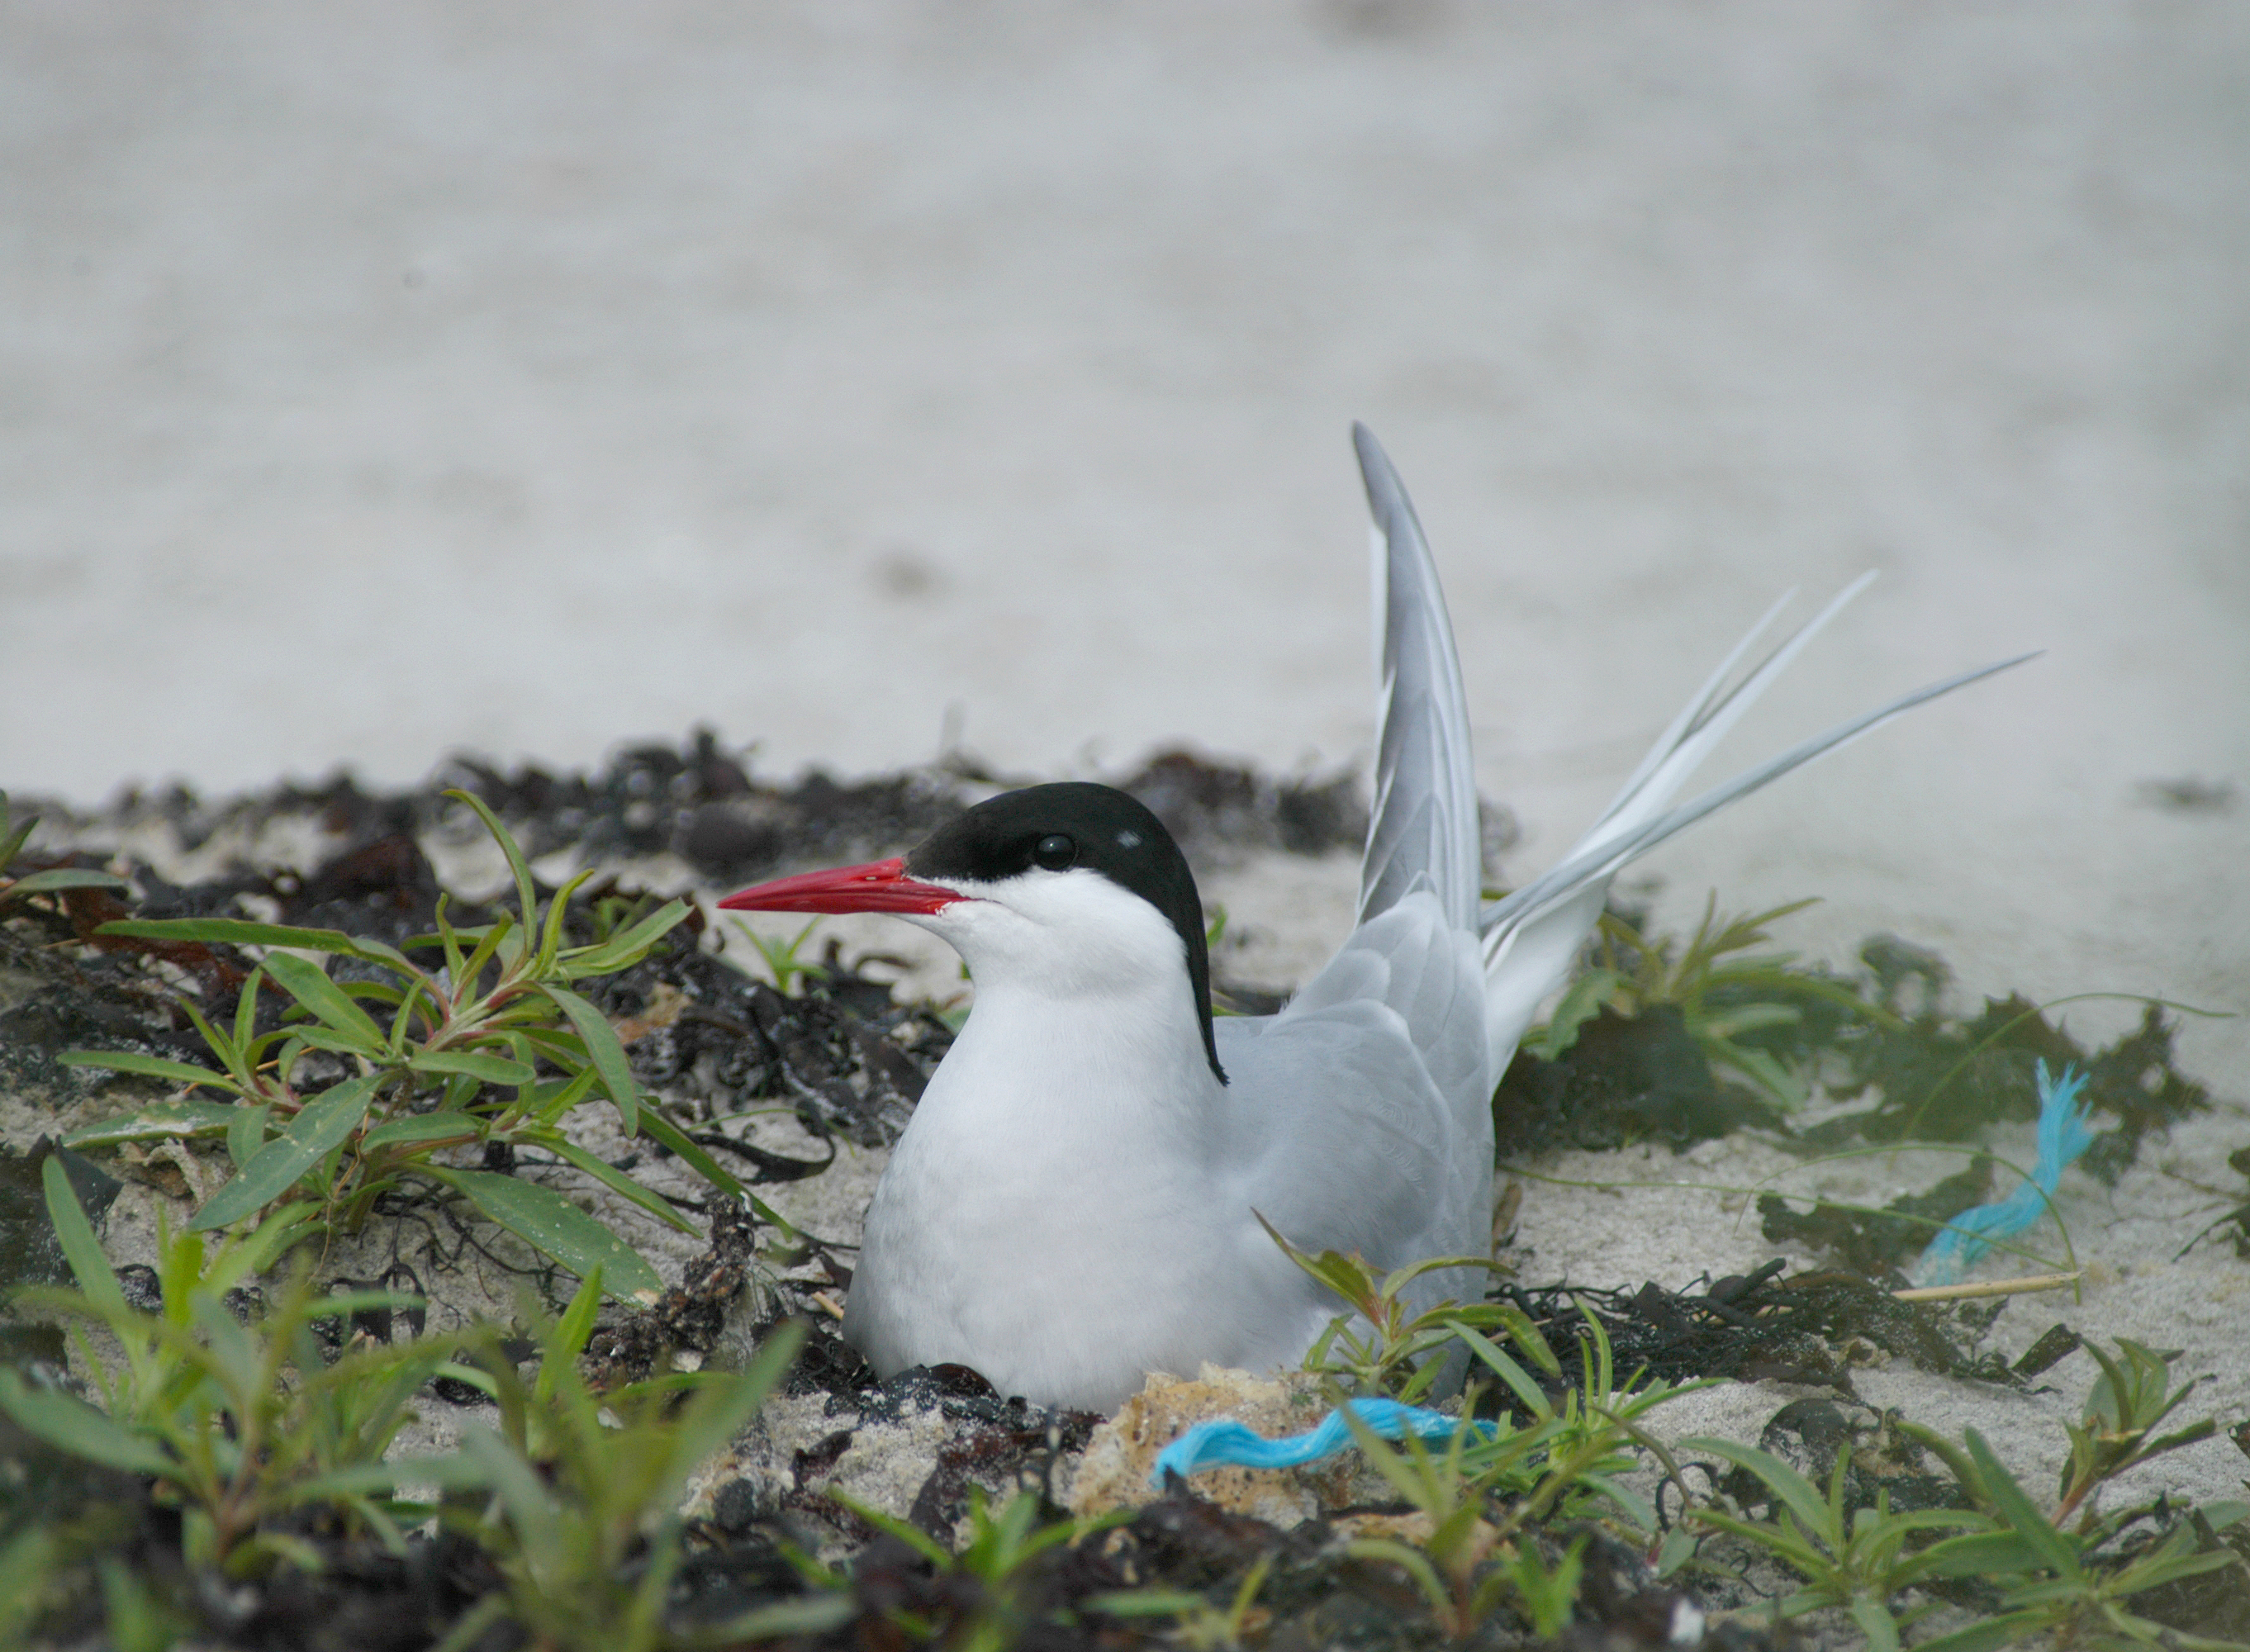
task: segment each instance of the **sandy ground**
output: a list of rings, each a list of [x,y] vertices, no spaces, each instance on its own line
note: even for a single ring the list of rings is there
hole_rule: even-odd
[[[1017,771],[1085,772],[1180,737],[1276,767],[1356,759],[1370,739],[1361,511],[1344,428],[1373,423],[1413,487],[1453,601],[1487,791],[1521,817],[1520,877],[1562,850],[1735,634],[1784,587],[1823,596],[1868,566],[1885,575],[1722,754],[1738,764],[1920,680],[2033,646],[2043,660],[1897,725],[1662,853],[1662,914],[1824,895],[1787,938],[1832,958],[1884,927],[1943,950],[1970,991],[2151,993],[2225,1011],[2250,1007],[2250,547],[2245,544],[2250,437],[2250,12],[2227,3],[1548,7],[1400,0],[1054,9],[864,0],[811,5],[0,6],[0,785],[94,802],[127,781],[221,790],[349,764],[375,782],[413,778],[452,748],[569,763],[707,720],[772,767],[872,771],[929,757],[949,716],[969,746]],[[2203,1209],[2157,1166],[2128,1222],[2079,1185],[2080,1252],[2111,1270],[2082,1318],[2164,1340],[2167,1312],[2212,1365],[2250,1345],[2250,1310],[2214,1252],[2160,1273]],[[1214,887],[1287,980],[1341,932],[1349,868],[1299,867]],[[1571,1270],[1680,1283],[1747,1236],[1674,1257],[1637,1217],[1539,1237],[1535,1199],[1526,1233]],[[2250,1020],[2191,1022],[2182,1061],[2233,1104],[2250,1097]],[[2234,1106],[2166,1161],[2196,1177],[2250,1133]],[[2074,1007],[2081,1035],[2109,1036],[2135,1006]],[[2212,1448],[2190,1476],[2207,1496],[2240,1467]]]
[[[1804,934],[1832,950],[1890,925],[2035,993],[2125,989],[2239,1006],[2250,990],[2245,805],[2180,811],[2145,801],[2150,779],[2250,783],[2250,549],[2244,544],[2250,337],[2240,277],[2250,252],[2250,15],[2230,4],[1553,8],[1397,0],[1072,10],[867,3],[615,7],[7,5],[0,34],[0,785],[96,800],[128,778],[221,789],[349,764],[374,780],[415,778],[452,747],[569,762],[707,719],[776,766],[864,771],[929,756],[951,706],[972,748],[1046,773],[1184,736],[1274,766],[1360,754],[1370,729],[1360,509],[1344,427],[1369,418],[1414,487],[1454,602],[1487,787],[1526,823],[1525,873],[1565,845],[1725,644],[1783,588],[1824,594],[1871,565],[1886,576],[1721,757],[1743,761],[1915,681],[2032,646],[2045,660],[1882,735],[1663,857],[1677,904],[1828,897]],[[2250,1036],[2202,1030],[2201,1067],[2250,1090]]]

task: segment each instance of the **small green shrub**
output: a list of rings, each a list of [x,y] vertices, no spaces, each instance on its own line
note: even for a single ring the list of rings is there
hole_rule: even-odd
[[[645,1133],[786,1234],[794,1230],[653,1108],[645,1108],[616,1031],[571,984],[631,967],[689,915],[678,899],[645,914],[603,902],[598,915],[607,933],[587,945],[565,946],[565,910],[584,873],[542,906],[522,853],[480,798],[453,791],[491,830],[514,871],[518,909],[486,925],[455,928],[439,903],[436,932],[397,947],[336,932],[222,918],[118,922],[101,934],[159,941],[218,943],[268,949],[240,995],[231,1027],[217,1026],[182,999],[222,1071],[128,1052],[70,1050],[64,1062],[149,1076],[190,1086],[186,1096],[72,1133],[69,1145],[98,1146],[169,1136],[222,1137],[237,1172],[194,1215],[197,1231],[252,1221],[270,1208],[302,1205],[321,1227],[357,1232],[380,1197],[415,1174],[465,1196],[483,1214],[583,1278],[599,1268],[616,1295],[648,1299],[661,1288],[653,1267],[610,1229],[555,1190],[509,1176],[436,1163],[439,1151],[489,1144],[542,1149],[683,1234],[696,1231],[665,1199],[572,1141],[561,1128],[565,1115],[598,1093],[613,1105],[626,1135]],[[315,1050],[345,1057],[355,1075],[314,1093],[295,1082],[302,1057]],[[281,1026],[259,1033],[257,1006],[265,982],[292,1000]],[[375,978],[335,979],[303,951],[354,961]],[[197,1091],[229,1096],[227,1103],[198,1100]],[[436,968],[407,956],[437,951]]]
[[[42,1167],[47,1208],[79,1289],[23,1291],[16,1301],[107,1330],[122,1351],[114,1366],[75,1326],[76,1348],[104,1410],[0,1368],[0,1406],[19,1427],[64,1451],[99,1464],[152,1476],[159,1499],[182,1508],[185,1558],[235,1576],[258,1575],[284,1560],[318,1570],[317,1553],[285,1527],[291,1516],[323,1510],[403,1553],[400,1520],[426,1514],[381,1495],[393,1482],[380,1463],[418,1388],[450,1363],[451,1347],[433,1338],[349,1351],[333,1360],[314,1331],[317,1323],[371,1308],[417,1307],[418,1299],[382,1291],[315,1295],[306,1269],[297,1268],[264,1315],[239,1319],[228,1296],[307,1235],[309,1207],[280,1210],[250,1232],[209,1247],[201,1234],[159,1230],[160,1313],[128,1305],[56,1157]]]

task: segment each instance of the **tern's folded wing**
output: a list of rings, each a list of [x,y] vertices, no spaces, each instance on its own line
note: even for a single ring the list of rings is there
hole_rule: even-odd
[[[1492,1159],[1489,1089],[1484,1069],[1482,965],[1475,941],[1452,926],[1430,890],[1419,887],[1354,934],[1336,957],[1279,1016],[1220,1021],[1221,1058],[1230,1071],[1228,1164],[1258,1211],[1297,1244],[1357,1251],[1385,1267],[1448,1253],[1468,1242],[1485,1247]]]

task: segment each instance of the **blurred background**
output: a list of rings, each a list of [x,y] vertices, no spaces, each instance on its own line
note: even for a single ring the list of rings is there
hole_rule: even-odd
[[[0,786],[96,804],[126,783],[224,791],[349,767],[371,785],[414,780],[453,750],[583,765],[616,743],[711,724],[767,771],[863,772],[930,760],[944,736],[1016,772],[1108,773],[1176,739],[1285,771],[1361,761],[1370,736],[1363,519],[1347,425],[1369,420],[1413,488],[1453,602],[1487,792],[1521,817],[1520,878],[1565,847],[1735,636],[1786,587],[1819,599],[1867,567],[1884,575],[1733,741],[1710,778],[1923,679],[2034,646],[2045,660],[1929,709],[1709,826],[1653,864],[1678,911],[1827,895],[1790,937],[1838,958],[1876,926],[1940,947],[1977,986],[2149,992],[2237,1009],[2250,997],[2250,10],[2233,3],[1551,4],[1331,0],[1058,7],[878,0],[754,4],[67,4],[0,9]],[[2192,1033],[2208,1074],[2250,1089],[2240,1021]]]

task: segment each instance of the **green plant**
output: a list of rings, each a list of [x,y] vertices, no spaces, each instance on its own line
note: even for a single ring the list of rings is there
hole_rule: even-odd
[[[1274,1563],[1274,1553],[1268,1552],[1259,1556],[1237,1585],[1224,1607],[1193,1592],[1152,1588],[1109,1592],[1090,1597],[1087,1606],[1108,1616],[1128,1619],[1170,1616],[1172,1638],[1196,1652],[1219,1652],[1241,1646],[1252,1622],[1256,1602]]]
[[[1991,1519],[1970,1510],[1945,1509],[1892,1513],[1887,1491],[1879,1491],[1875,1507],[1846,1508],[1845,1495],[1851,1458],[1848,1447],[1839,1453],[1826,1496],[1805,1476],[1770,1453],[1715,1438],[1697,1437],[1679,1441],[1679,1449],[1708,1451],[1754,1474],[1771,1490],[1777,1505],[1771,1521],[1754,1522],[1708,1507],[1694,1509],[1689,1517],[1694,1524],[1725,1532],[1764,1550],[1806,1580],[1804,1587],[1775,1603],[1776,1618],[1784,1620],[1825,1607],[1841,1607],[1876,1649],[1896,1652],[1901,1630],[1930,1607],[1927,1607],[1895,1617],[1890,1597],[1930,1576],[1941,1564],[1933,1547],[1908,1552],[1907,1545],[1920,1533],[1943,1530],[1985,1531],[1994,1528]]]
[[[1002,1652],[1017,1640],[1029,1620],[1027,1584],[1034,1563],[1047,1552],[1130,1519],[1133,1510],[1121,1510],[1087,1519],[1065,1518],[1041,1524],[1042,1500],[1035,1491],[1019,1490],[996,1515],[979,1487],[970,1487],[970,1535],[958,1552],[910,1524],[835,1490],[829,1494],[861,1519],[903,1544],[928,1563],[940,1578],[960,1578],[974,1583],[964,1600],[948,1600],[959,1617],[949,1624],[899,1607],[888,1614],[897,1627],[920,1642],[944,1637],[945,1644],[962,1652]]]
[[[57,1566],[57,1545],[50,1532],[36,1524],[22,1530],[0,1548],[0,1646],[28,1645],[33,1627],[47,1606],[47,1591]]]
[[[798,952],[822,920],[816,916],[794,936],[786,939],[766,937],[738,919],[735,925],[762,958],[777,992],[785,996],[791,996],[795,982],[799,976],[816,981],[826,978],[831,972],[825,965],[799,960]]]
[[[1557,1431],[1551,1419],[1524,1430],[1511,1430],[1497,1443],[1501,1450],[1474,1471],[1468,1465],[1468,1444],[1475,1431],[1465,1427],[1453,1433],[1439,1453],[1410,1433],[1394,1450],[1347,1408],[1342,1413],[1365,1459],[1429,1524],[1429,1534],[1416,1545],[1386,1536],[1351,1539],[1346,1550],[1355,1559],[1381,1561],[1398,1566],[1421,1592],[1444,1632],[1457,1640],[1468,1638],[1515,1586],[1508,1567],[1487,1566],[1501,1538],[1491,1520],[1491,1496]]]
[[[2000,1588],[1998,1614],[1922,1643],[1916,1652],[1987,1652],[2040,1634],[2052,1635],[2060,1645],[2116,1648],[2158,1647],[2181,1652],[2243,1652],[2243,1644],[2189,1635],[2136,1614],[2126,1606],[2132,1597],[2165,1584],[2244,1562],[2227,1548],[2198,1554],[2197,1524],[2185,1518],[2137,1553],[2104,1555],[2095,1537],[2064,1533],[2040,1512],[1973,1428],[1963,1434],[1977,1494],[1991,1509],[1998,1531],[1946,1539],[1920,1557],[1932,1578],[1988,1578]],[[2215,1531],[2250,1516],[2250,1506],[2237,1503],[2205,1511],[2204,1526]]]
[[[653,1296],[661,1287],[653,1268],[607,1227],[554,1190],[510,1176],[441,1165],[432,1155],[471,1144],[542,1149],[682,1233],[694,1230],[666,1199],[571,1140],[560,1127],[564,1116],[597,1092],[611,1101],[627,1135],[644,1132],[786,1234],[794,1231],[653,1108],[645,1109],[617,1033],[571,984],[630,967],[688,915],[677,899],[637,917],[611,908],[602,921],[605,939],[565,946],[567,907],[586,873],[542,904],[521,850],[480,798],[455,791],[494,835],[514,873],[518,907],[488,924],[455,928],[439,902],[436,932],[397,947],[336,932],[222,918],[111,923],[100,934],[145,939],[220,943],[269,949],[240,993],[231,1027],[215,1025],[183,998],[181,1004],[222,1066],[218,1072],[140,1054],[86,1050],[64,1052],[64,1062],[141,1075],[190,1086],[187,1096],[72,1133],[69,1144],[89,1147],[163,1136],[222,1137],[237,1173],[198,1209],[191,1226],[205,1231],[253,1219],[277,1203],[309,1205],[322,1226],[355,1232],[381,1196],[415,1173],[464,1195],[485,1215],[582,1277],[599,1268],[619,1296]],[[316,1051],[345,1057],[355,1075],[313,1093],[297,1088],[302,1058]],[[257,1032],[259,991],[269,981],[292,1000],[281,1026]],[[352,962],[365,978],[336,979],[302,951]],[[228,1104],[197,1100],[197,1089],[231,1096]],[[435,968],[407,955],[437,952]]]
[[[1639,1424],[1647,1412],[1688,1390],[1657,1384],[1636,1393],[1633,1380],[1617,1386],[1610,1343],[1598,1320],[1586,1313],[1587,1332],[1581,1341],[1581,1383],[1556,1405],[1519,1364],[1474,1328],[1456,1317],[1452,1329],[1474,1358],[1500,1377],[1529,1414],[1522,1425],[1506,1420],[1455,1430],[1440,1452],[1410,1434],[1393,1448],[1347,1408],[1342,1413],[1369,1462],[1429,1524],[1431,1532],[1418,1546],[1381,1537],[1356,1539],[1348,1547],[1353,1557],[1397,1565],[1423,1593],[1442,1629],[1454,1639],[1468,1639],[1500,1605],[1508,1601],[1543,1636],[1556,1634],[1567,1621],[1580,1574],[1583,1544],[1574,1545],[1550,1572],[1535,1549],[1532,1530],[1552,1517],[1586,1518],[1603,1503],[1625,1517],[1639,1538],[1655,1529],[1655,1511],[1618,1481],[1618,1473],[1632,1466],[1627,1446],[1653,1449],[1669,1468],[1671,1460]]]
[[[2212,1435],[2217,1422],[2210,1418],[2153,1440],[2149,1437],[2157,1424],[2184,1402],[2201,1379],[2196,1379],[2178,1388],[2170,1387],[2168,1365],[2180,1356],[2178,1351],[2154,1351],[2131,1340],[2117,1338],[2119,1358],[2112,1359],[2091,1342],[2083,1345],[2102,1371],[2092,1389],[2080,1424],[2066,1425],[2072,1448],[2054,1521],[2065,1523],[2098,1484],[2142,1462]],[[2089,1510],[2081,1532],[2091,1531],[2095,1515]]]
[[[350,1351],[332,1361],[314,1331],[317,1323],[367,1309],[418,1305],[418,1299],[387,1292],[314,1293],[307,1269],[296,1268],[263,1317],[238,1320],[227,1297],[307,1234],[307,1207],[280,1210],[252,1231],[210,1247],[200,1234],[159,1230],[158,1257],[162,1311],[149,1314],[129,1306],[56,1157],[42,1169],[46,1208],[79,1289],[23,1291],[17,1301],[107,1329],[122,1351],[121,1365],[106,1363],[78,1325],[72,1332],[80,1361],[104,1403],[101,1411],[65,1393],[31,1386],[13,1372],[0,1369],[0,1407],[22,1427],[60,1449],[103,1465],[152,1476],[159,1499],[182,1507],[187,1559],[245,1577],[284,1560],[318,1570],[318,1554],[281,1524],[299,1513],[328,1505],[402,1553],[397,1503],[373,1495],[391,1483],[380,1462],[422,1383],[448,1365],[450,1348],[432,1339]]]
[[[466,1427],[455,1455],[411,1465],[416,1477],[452,1490],[442,1518],[487,1550],[505,1586],[470,1611],[441,1644],[467,1648],[496,1623],[513,1621],[543,1648],[587,1649],[589,1652],[645,1652],[671,1642],[663,1607],[682,1556],[681,1492],[691,1472],[748,1424],[785,1372],[804,1337],[803,1326],[790,1322],[770,1335],[742,1372],[673,1374],[597,1396],[577,1371],[577,1358],[592,1330],[602,1290],[598,1273],[588,1275],[562,1317],[544,1329],[537,1377],[527,1383],[493,1332],[468,1358],[500,1407],[500,1428]]]
[[[2250,1503],[2218,1504],[2193,1513],[2174,1509],[2171,1528],[2132,1548],[2118,1539],[2151,1510],[2105,1517],[2086,1507],[2074,1532],[2061,1528],[2095,1488],[2132,1466],[2212,1433],[2210,1421],[2151,1441],[2148,1434],[2196,1386],[2170,1388],[2167,1356],[2121,1339],[2116,1360],[2088,1345],[2102,1368],[2078,1425],[2067,1425],[2073,1448],[2055,1516],[2043,1515],[1973,1428],[1958,1444],[1911,1422],[1901,1429],[1945,1463],[1971,1507],[1893,1513],[1881,1490],[1873,1507],[1846,1507],[1851,1451],[1840,1452],[1825,1497],[1802,1474],[1768,1453],[1714,1438],[1683,1439],[1681,1448],[1710,1452],[1753,1473],[1774,1493],[1774,1517],[1758,1522],[1706,1506],[1689,1510],[1685,1526],[1724,1532],[1763,1550],[1805,1580],[1805,1587],[1775,1603],[1779,1620],[1830,1607],[1844,1609],[1876,1649],[1898,1648],[1902,1632],[1935,1607],[1928,1601],[1901,1609],[1895,1598],[1906,1591],[1978,1579],[1998,1610],[1963,1628],[1917,1643],[1916,1652],[1986,1652],[2044,1633],[2067,1646],[2177,1648],[2216,1652],[2237,1644],[2193,1636],[2135,1614],[2126,1605],[2135,1594],[2243,1561],[2228,1549],[2198,1553],[2198,1530],[2214,1533],[2250,1516]],[[1955,1534],[1923,1543],[1925,1534],[1950,1529]]]
[[[0,909],[22,897],[37,894],[55,894],[67,889],[97,888],[120,891],[129,888],[122,879],[107,873],[87,868],[52,867],[11,876],[8,873],[38,821],[34,816],[11,830],[8,794],[0,790]]]
[[[1389,1273],[1375,1268],[1360,1255],[1329,1250],[1314,1255],[1294,1245],[1260,1215],[1260,1220],[1273,1241],[1304,1271],[1340,1296],[1351,1310],[1333,1319],[1307,1352],[1303,1369],[1345,1380],[1354,1393],[1391,1397],[1411,1401],[1426,1393],[1446,1368],[1440,1356],[1456,1341],[1460,1326],[1503,1330],[1549,1375],[1559,1374],[1560,1364],[1529,1317],[1512,1305],[1489,1303],[1462,1304],[1449,1299],[1417,1313],[1405,1299],[1407,1286],[1431,1271],[1460,1268],[1504,1271],[1490,1258],[1455,1257],[1429,1259]]]
[[[1509,1572],[1520,1609],[1530,1622],[1535,1635],[1545,1640],[1556,1636],[1570,1621],[1581,1585],[1586,1538],[1579,1537],[1550,1572],[1536,1548],[1529,1543],[1520,1544]]]
[[[1822,1000],[1858,1018],[1888,1026],[1903,1026],[1896,1014],[1840,983],[1793,967],[1799,955],[1784,950],[1731,957],[1768,943],[1767,926],[1815,903],[1804,899],[1745,917],[1719,919],[1714,892],[1701,922],[1682,949],[1667,937],[1651,937],[1631,920],[1613,911],[1603,913],[1588,964],[1566,991],[1547,1024],[1527,1037],[1523,1047],[1543,1059],[1554,1061],[1574,1045],[1584,1025],[1605,1006],[1630,1018],[1657,1004],[1677,1006],[1686,1028],[1715,1069],[1731,1071],[1784,1107],[1798,1107],[1810,1093],[1807,1078],[1766,1049],[1742,1041],[1744,1034],[1800,1022],[1805,1000]]]

